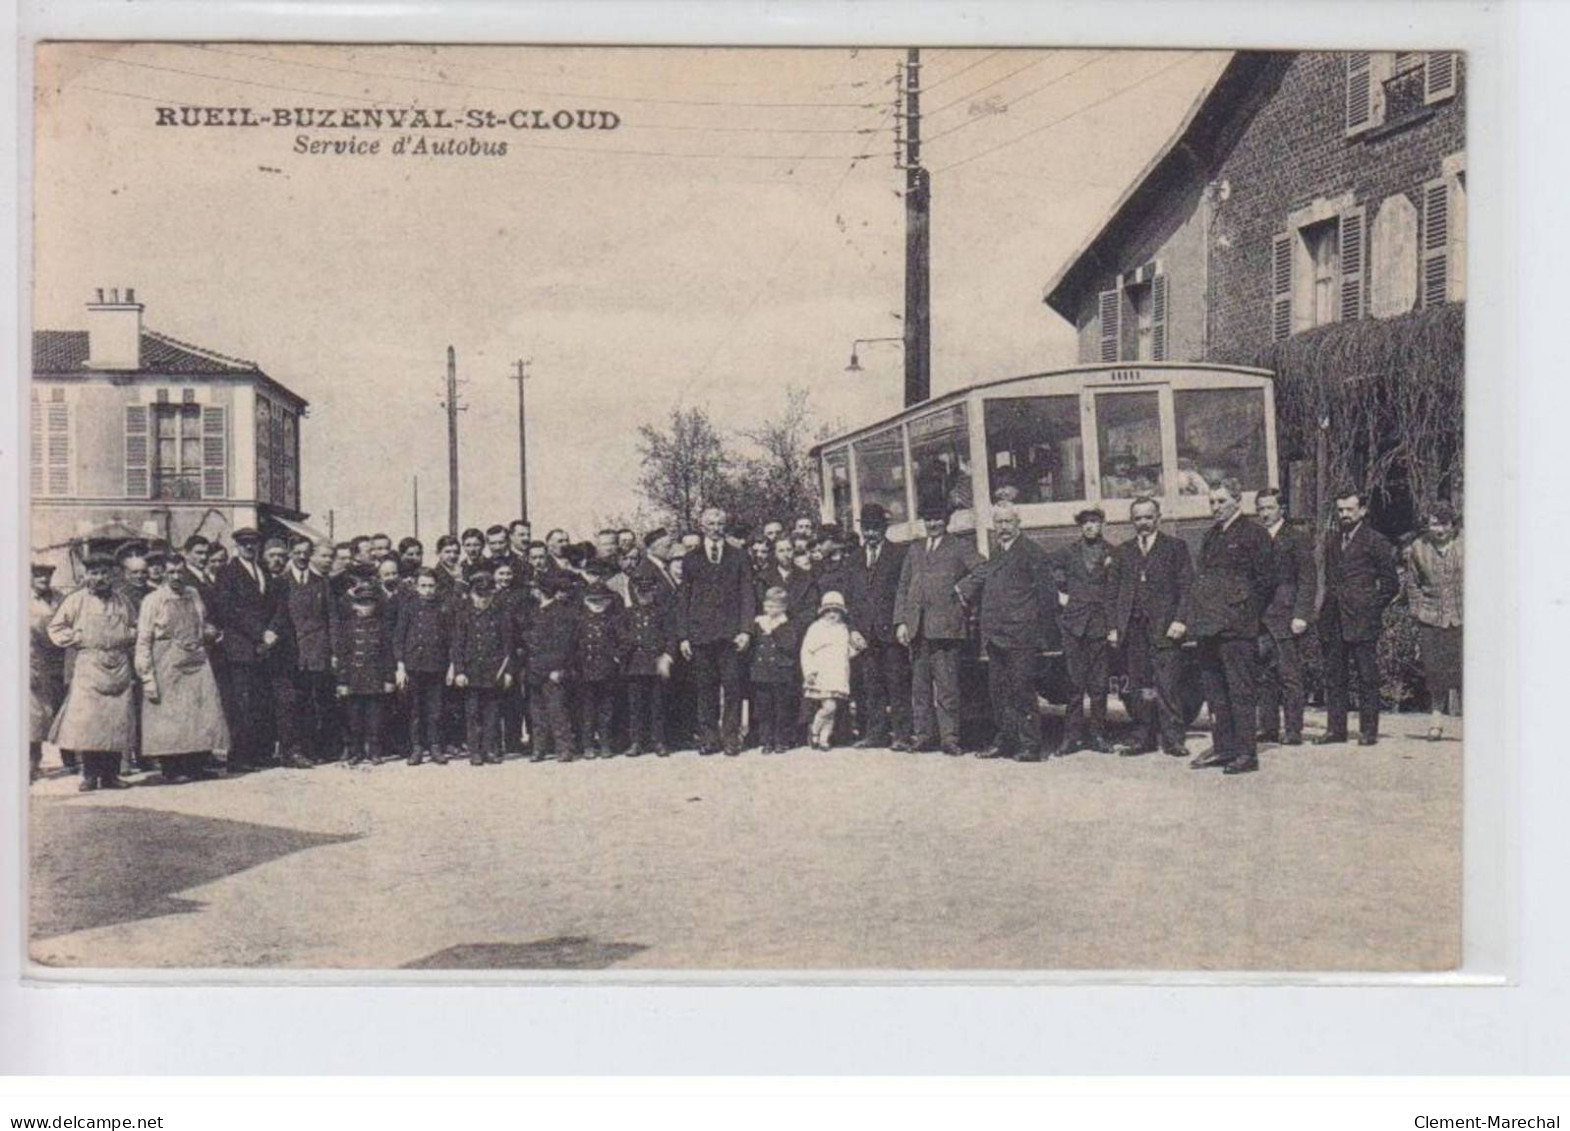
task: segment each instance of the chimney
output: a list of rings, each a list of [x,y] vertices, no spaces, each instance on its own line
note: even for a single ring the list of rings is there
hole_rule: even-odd
[[[135,301],[134,289],[126,288],[122,299],[120,288],[96,288],[96,301],[87,303],[89,347],[88,367],[96,369],[115,370],[138,370],[141,366],[140,342],[142,306]]]

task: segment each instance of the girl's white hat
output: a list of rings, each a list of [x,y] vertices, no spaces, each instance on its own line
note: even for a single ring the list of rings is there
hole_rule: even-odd
[[[847,608],[843,597],[838,591],[828,591],[822,595],[819,605],[819,613],[832,609],[844,612]]]

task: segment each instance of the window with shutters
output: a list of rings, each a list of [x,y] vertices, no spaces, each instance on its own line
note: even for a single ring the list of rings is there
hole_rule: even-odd
[[[287,416],[283,440],[284,492],[283,505],[298,510],[300,505],[299,494],[299,464],[298,457],[299,419],[297,413],[289,412]]]
[[[65,391],[55,388],[46,402],[34,393],[30,406],[30,493],[37,496],[65,496],[72,493],[73,479],[73,455],[71,406],[63,399]]]
[[[1119,291],[1115,288],[1100,293],[1098,305],[1100,346],[1099,351],[1099,360],[1103,362],[1114,362],[1119,360],[1121,340],[1121,309],[1122,303]]]
[[[1274,342],[1288,338],[1293,333],[1293,268],[1296,237],[1291,233],[1280,233],[1273,238],[1271,264],[1271,337]]]
[[[1429,52],[1424,54],[1424,103],[1429,105],[1452,98],[1457,92],[1459,63],[1458,52]]]
[[[1464,172],[1427,182],[1421,189],[1419,213],[1420,217],[1422,254],[1419,281],[1419,293],[1424,307],[1464,299],[1464,213],[1465,191]]]
[[[1312,283],[1304,323],[1309,327],[1325,325],[1337,320],[1342,279],[1340,249],[1340,232],[1339,217],[1300,228],[1299,234],[1307,251]]]
[[[1352,321],[1362,317],[1365,298],[1366,256],[1366,210],[1360,207],[1344,212],[1339,218],[1338,250],[1340,275],[1337,317],[1341,321]]]
[[[150,413],[147,405],[128,405],[125,409],[125,495],[129,498],[149,498],[151,483],[149,425]]]
[[[1358,134],[1376,124],[1375,115],[1375,97],[1377,86],[1374,81],[1373,68],[1373,52],[1347,52],[1345,59],[1346,74],[1345,93],[1345,131],[1349,136]]]
[[[273,406],[265,397],[257,396],[255,410],[255,435],[254,440],[256,479],[254,486],[257,500],[263,502],[271,502],[272,467],[270,455],[271,451],[271,421]]]
[[[152,497],[167,500],[193,500],[202,498],[203,446],[201,405],[193,404],[178,404],[165,401],[152,406],[154,440],[151,471]]]
[[[225,498],[228,493],[227,413],[224,406],[210,406],[202,407],[202,493],[204,498]]]

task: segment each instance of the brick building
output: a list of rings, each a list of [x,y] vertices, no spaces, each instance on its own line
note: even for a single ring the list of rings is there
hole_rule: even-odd
[[[1081,361],[1200,360],[1264,366],[1276,372],[1284,476],[1299,505],[1321,507],[1328,483],[1348,478],[1375,491],[1376,516],[1394,528],[1410,522],[1413,500],[1459,494],[1460,400],[1444,434],[1403,441],[1403,413],[1422,413],[1425,430],[1459,392],[1463,316],[1466,178],[1463,56],[1453,52],[1239,52],[1196,101],[1180,127],[1088,240],[1047,285],[1045,303],[1077,327]],[[1381,413],[1372,432],[1393,435],[1390,447],[1351,438],[1368,431],[1368,412]]]
[[[31,400],[31,538],[36,560],[50,560],[70,570],[85,548],[160,538],[177,545],[196,532],[215,538],[247,524],[266,530],[306,529],[300,495],[300,422],[308,403],[255,365],[168,337],[142,326],[142,307],[132,289],[100,291],[86,309],[86,330],[37,330],[33,337]]]

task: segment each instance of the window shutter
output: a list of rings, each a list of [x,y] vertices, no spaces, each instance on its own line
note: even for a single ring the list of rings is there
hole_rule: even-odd
[[[1151,338],[1151,355],[1153,360],[1166,360],[1168,356],[1168,278],[1163,274],[1156,274],[1151,281],[1151,311],[1152,315]]]
[[[1273,341],[1283,340],[1291,336],[1293,325],[1292,302],[1292,284],[1293,234],[1283,233],[1274,237],[1272,245],[1271,284],[1272,297],[1271,320],[1271,336]]]
[[[1448,300],[1450,219],[1449,214],[1449,186],[1444,180],[1427,183],[1422,190],[1422,272],[1420,280],[1420,289],[1423,306],[1437,305]]]
[[[70,494],[71,465],[69,404],[62,402],[50,402],[47,407],[47,494],[57,496]]]
[[[207,405],[202,408],[202,495],[207,498],[222,498],[227,496],[227,456],[226,409],[222,406]]]
[[[1426,59],[1424,85],[1424,103],[1429,104],[1452,97],[1457,93],[1457,56],[1455,52],[1429,52]]]
[[[44,426],[44,410],[35,393],[30,405],[30,493],[35,496],[44,493],[44,463],[45,459]]]
[[[125,495],[129,498],[146,498],[150,496],[149,423],[149,411],[145,405],[127,405],[125,411]]]
[[[1099,299],[1100,337],[1100,361],[1105,362],[1119,361],[1121,294],[1116,288],[1101,292]]]
[[[1366,250],[1366,211],[1359,206],[1340,215],[1339,251],[1342,274],[1340,292],[1339,317],[1340,321],[1352,321],[1362,317],[1364,307]]]
[[[1346,64],[1345,132],[1349,135],[1358,133],[1372,124],[1373,117],[1372,52],[1347,52]]]

